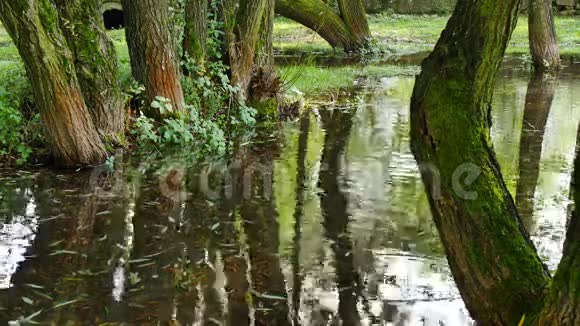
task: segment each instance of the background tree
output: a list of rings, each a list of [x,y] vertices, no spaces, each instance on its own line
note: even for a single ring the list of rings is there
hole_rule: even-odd
[[[73,53],[78,78],[85,101],[97,129],[103,138],[117,143],[124,132],[124,122],[125,122],[123,97],[118,77],[118,70],[116,53],[113,44],[106,34],[101,11],[102,5],[102,0],[56,0],[55,2],[59,11],[61,26],[69,47]]]
[[[516,325],[522,322],[535,325],[577,325],[580,321],[580,281],[580,214],[575,213],[570,226],[562,260],[555,277],[551,279],[547,269],[540,259],[521,221],[513,199],[507,189],[492,147],[490,136],[491,106],[495,79],[511,34],[516,25],[519,1],[482,0],[478,1],[459,1],[454,12],[433,52],[423,63],[422,72],[417,79],[411,103],[412,150],[420,166],[435,165],[438,172],[426,168],[421,171],[428,193],[433,216],[447,254],[449,264],[467,307],[475,320],[483,325]],[[463,191],[456,184],[467,176],[472,193]],[[433,187],[438,178],[441,182],[440,196],[434,197]],[[580,171],[575,172],[578,181]]]
[[[316,32],[330,44],[334,48],[339,48],[343,49],[347,52],[357,52],[367,46],[371,36],[365,10],[361,0],[342,0],[338,1],[339,13],[330,5],[320,0],[276,0],[276,12],[281,15],[291,19],[311,29]]]
[[[187,55],[198,63],[203,64],[206,59],[206,50],[208,34],[208,26],[209,4],[208,0],[187,0],[185,6],[185,21],[184,44],[184,50]]]
[[[59,24],[58,13],[52,2],[48,0],[35,0],[20,2],[8,0],[0,0],[0,18],[15,44],[24,63],[33,90],[35,102],[39,110],[45,129],[46,138],[57,163],[66,166],[92,164],[100,162],[107,156],[104,146],[94,125],[84,100],[78,80],[74,64],[74,57],[69,48]]]
[[[535,68],[540,71],[553,70],[558,68],[560,64],[560,56],[558,43],[556,35],[552,10],[552,0],[528,0],[528,23],[530,48],[533,62]]]
[[[123,0],[126,26],[126,36],[131,62],[133,78],[145,86],[146,97],[150,103],[154,101],[155,97],[160,96],[170,100],[175,112],[182,112],[185,108],[183,90],[181,85],[180,60],[178,53],[178,39],[176,33],[176,20],[172,10],[177,7],[173,0]]]

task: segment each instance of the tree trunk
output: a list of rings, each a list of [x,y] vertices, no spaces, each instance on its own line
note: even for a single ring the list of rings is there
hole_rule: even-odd
[[[580,321],[580,273],[580,219],[578,210],[574,213],[569,227],[562,260],[553,281],[540,259],[522,224],[517,210],[504,182],[490,141],[491,107],[494,82],[510,36],[516,24],[519,0],[459,1],[454,13],[433,52],[423,63],[422,72],[417,79],[411,103],[411,132],[413,153],[421,167],[421,173],[427,189],[434,219],[446,251],[450,267],[463,298],[474,319],[481,325],[578,325]],[[580,155],[576,157],[575,190],[580,182]],[[580,201],[577,190],[574,201],[578,205]],[[436,193],[433,189],[436,185],[442,186]]]
[[[504,182],[492,146],[489,134],[492,97],[496,76],[511,34],[517,23],[519,0],[482,0],[478,1],[459,1],[451,18],[432,54],[423,62],[422,71],[416,82],[411,105],[412,150],[421,168],[421,173],[427,189],[434,219],[447,254],[449,264],[467,307],[475,320],[483,325],[518,325],[523,315],[540,308],[550,279],[546,268],[539,258],[520,219],[514,202]],[[441,189],[438,194],[434,188],[440,181]]]
[[[558,69],[560,62],[559,48],[555,30],[553,14],[552,13],[552,0],[528,0],[528,12],[529,18],[528,22],[529,28],[529,36],[530,48],[534,65],[537,70],[543,71],[554,70]]]
[[[238,6],[231,0],[226,0],[224,14],[226,25],[226,37],[227,41],[231,72],[231,81],[233,85],[239,85],[244,95],[248,94],[250,83],[252,78],[257,46],[260,38],[260,29],[262,26],[264,13],[265,13],[268,0],[240,0]]]
[[[535,73],[529,82],[526,96],[524,113],[520,143],[519,168],[519,178],[516,193],[516,203],[521,216],[528,231],[534,228],[533,214],[534,208],[534,197],[539,176],[543,142],[545,130],[556,88],[556,80],[550,76],[540,73]]]
[[[205,64],[207,51],[208,25],[209,5],[208,0],[187,0],[185,10],[185,22],[184,45],[184,49],[185,53],[199,64],[201,65]]]
[[[12,38],[21,56],[31,83],[36,103],[39,109],[45,128],[45,135],[57,163],[65,166],[88,165],[101,162],[106,156],[106,152],[94,125],[83,98],[73,63],[73,56],[58,25],[58,13],[49,0],[39,0],[20,2],[0,0],[0,19]]]
[[[351,33],[351,31],[340,16],[329,6],[320,0],[276,0],[276,12],[281,15],[297,22],[309,28],[317,33],[329,43],[334,48],[341,48],[347,52],[356,52],[366,44],[360,40],[366,37],[357,37]]]
[[[357,41],[358,44],[366,45],[371,36],[370,30],[367,19],[365,8],[362,0],[338,0],[338,4],[342,18],[350,32]]]
[[[56,2],[60,15],[61,26],[69,46],[73,53],[78,78],[84,98],[93,119],[94,124],[102,138],[116,143],[120,140],[124,131],[124,125],[123,98],[118,77],[118,69],[115,48],[106,34],[101,11],[102,4],[101,0],[57,0]]]
[[[262,22],[262,26],[260,30],[260,39],[258,43],[257,49],[256,60],[256,65],[268,69],[274,69],[274,55],[273,40],[274,30],[275,8],[275,4],[276,0],[266,0],[266,7],[263,15]]]
[[[175,20],[171,10],[176,7],[173,0],[123,0],[125,16],[127,40],[131,62],[133,78],[145,86],[147,100],[153,102],[156,96],[160,96],[171,100],[174,112],[183,112],[185,108],[184,97],[181,83],[180,58],[177,52],[177,44]],[[159,112],[151,112],[155,115],[159,115]]]

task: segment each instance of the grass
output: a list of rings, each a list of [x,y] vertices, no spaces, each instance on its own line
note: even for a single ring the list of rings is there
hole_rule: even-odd
[[[369,22],[372,33],[378,44],[388,52],[394,55],[399,55],[432,50],[448,20],[448,16],[428,15],[409,15],[379,14],[370,16]],[[335,51],[320,37],[310,30],[290,20],[282,18],[276,20],[275,39],[275,47],[285,53],[315,53],[330,54]],[[556,16],[555,22],[562,55],[580,55],[580,19],[572,16]],[[518,24],[510,42],[508,53],[515,54],[523,54],[528,53],[528,23],[526,17],[520,17]]]
[[[319,95],[331,90],[344,89],[352,88],[357,80],[364,78],[380,78],[398,76],[413,76],[419,72],[419,66],[370,65],[353,65],[333,67],[322,67],[310,64],[298,65],[279,67],[280,74],[284,80],[289,82],[308,97]]]
[[[377,41],[378,45],[394,56],[403,55],[431,50],[435,44],[448,19],[446,16],[428,15],[410,15],[378,14],[369,16],[369,21],[373,36]],[[331,89],[351,87],[356,79],[363,77],[374,77],[415,74],[418,67],[404,67],[376,64],[321,68],[313,64],[299,64],[279,68],[282,76],[308,95],[318,94]],[[294,22],[284,18],[276,19],[274,42],[277,50],[287,54],[300,53],[330,55],[338,54],[321,38],[312,31]],[[562,54],[580,56],[580,19],[568,16],[557,16],[555,21]],[[126,84],[131,78],[129,56],[123,30],[108,32],[118,52],[121,80]],[[19,65],[22,69],[18,52],[12,43],[6,31],[0,25],[0,70]],[[522,16],[514,33],[507,53],[516,54],[528,54],[528,41],[527,18]]]

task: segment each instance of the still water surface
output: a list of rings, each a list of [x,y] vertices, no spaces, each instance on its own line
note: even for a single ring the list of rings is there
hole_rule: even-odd
[[[451,275],[433,223],[418,169],[409,148],[409,102],[414,80],[406,77],[365,81],[354,96],[331,105],[321,105],[297,122],[284,124],[274,142],[259,149],[244,149],[229,162],[187,163],[172,157],[157,160],[118,157],[114,168],[72,174],[56,171],[0,171],[0,324],[34,322],[57,325],[171,324],[176,325],[445,325],[472,325]],[[569,64],[557,79],[533,78],[518,62],[506,64],[498,81],[495,102],[493,140],[506,179],[542,257],[552,270],[558,265],[570,203],[568,197],[577,128],[580,118],[580,63]]]

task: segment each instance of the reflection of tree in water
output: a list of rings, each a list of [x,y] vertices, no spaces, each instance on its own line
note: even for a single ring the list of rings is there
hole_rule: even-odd
[[[288,325],[288,305],[284,277],[282,273],[278,252],[279,248],[279,231],[277,214],[271,186],[274,160],[272,153],[267,152],[260,155],[251,156],[244,162],[246,177],[244,181],[246,183],[251,180],[251,194],[249,198],[245,198],[241,206],[241,213],[249,252],[250,272],[252,281],[253,301],[256,306],[255,321],[257,325]],[[248,177],[248,173],[253,173],[252,177]]]
[[[37,180],[37,187],[32,189],[37,206],[36,213],[41,221],[29,258],[20,265],[13,279],[14,286],[2,293],[3,306],[7,307],[7,314],[2,314],[2,321],[15,320],[36,314],[33,321],[48,320],[58,324],[83,316],[85,322],[98,323],[108,318],[106,313],[110,300],[111,272],[105,267],[113,244],[110,237],[105,236],[111,231],[113,216],[119,208],[116,204],[114,197],[106,195],[113,188],[114,178],[104,174],[98,177],[87,173],[78,173],[74,175],[63,175],[49,176],[42,174]]]
[[[360,325],[360,316],[357,307],[362,288],[360,277],[354,266],[354,258],[352,254],[353,247],[350,237],[348,227],[350,217],[347,211],[347,199],[341,190],[340,180],[341,176],[341,163],[352,126],[353,112],[325,111],[322,118],[327,132],[323,154],[319,185],[323,192],[320,195],[322,211],[323,211],[325,234],[332,242],[331,246],[335,256],[336,280],[339,291],[339,318],[347,325]]]
[[[520,144],[519,171],[519,179],[516,192],[516,200],[518,209],[527,228],[530,232],[534,227],[533,215],[534,209],[534,197],[540,172],[540,162],[544,135],[548,118],[552,104],[557,83],[553,76],[539,73],[535,73],[531,78],[528,85]]]
[[[307,177],[306,165],[308,150],[308,143],[310,124],[310,114],[306,113],[300,121],[300,134],[298,142],[298,151],[297,160],[295,197],[294,224],[293,251],[291,260],[293,272],[292,306],[293,310],[292,313],[293,325],[300,325],[299,313],[302,290],[303,278],[300,263],[300,259],[302,232],[302,224],[305,211],[305,196]]]

